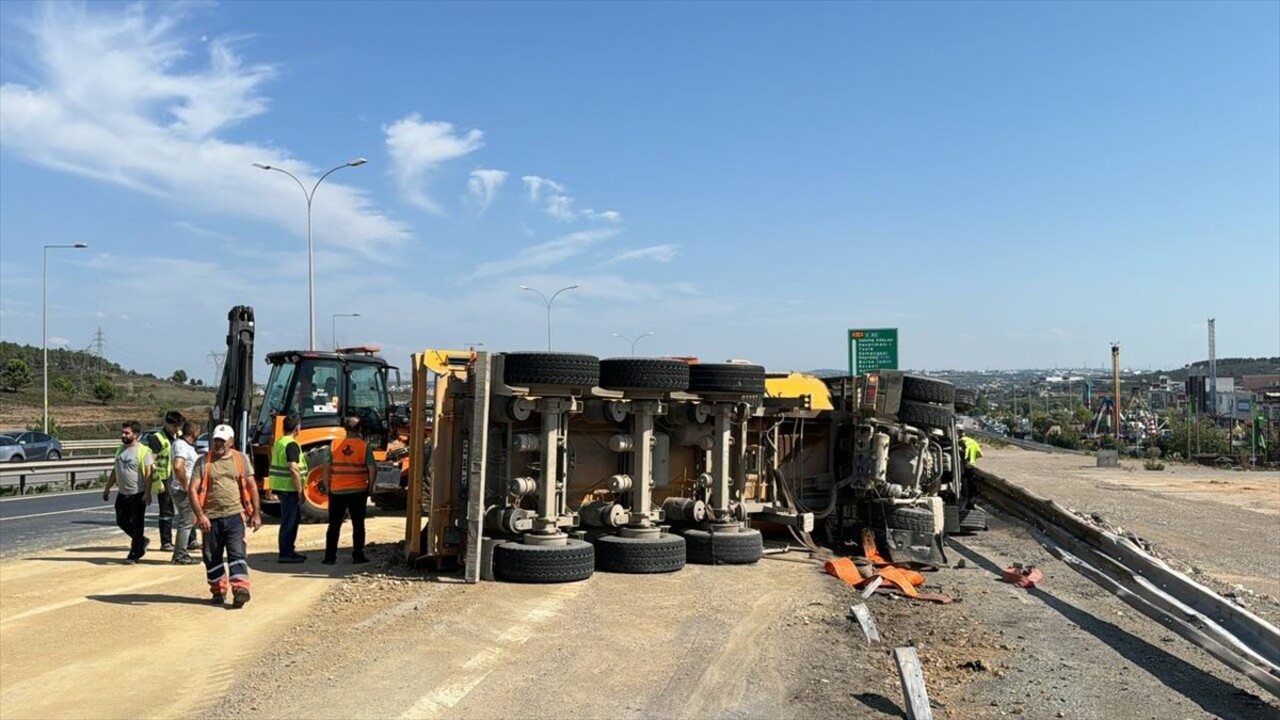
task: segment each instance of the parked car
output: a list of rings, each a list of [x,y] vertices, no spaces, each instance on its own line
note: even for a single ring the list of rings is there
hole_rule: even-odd
[[[198,454],[207,454],[209,450],[210,437],[210,433],[203,433],[197,437],[194,447]]]
[[[31,431],[22,433],[16,437],[16,441],[23,449],[23,454],[27,460],[41,460],[56,461],[62,458],[63,450],[61,442],[56,438],[44,433]]]
[[[18,444],[17,440],[11,436],[5,435],[0,435],[0,462],[22,462],[26,459],[22,446]]]

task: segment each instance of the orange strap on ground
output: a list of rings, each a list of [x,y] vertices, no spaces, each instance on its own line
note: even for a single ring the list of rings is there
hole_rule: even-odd
[[[826,562],[823,567],[827,573],[855,587],[862,587],[876,577],[881,577],[884,585],[890,585],[909,598],[945,604],[950,604],[953,600],[949,596],[939,593],[920,593],[915,588],[925,583],[925,577],[917,572],[896,566],[886,561],[876,550],[874,536],[870,530],[864,529],[862,537],[864,556],[876,566],[876,571],[870,578],[862,578],[853,560],[847,557],[835,558]],[[882,586],[881,592],[892,592]]]

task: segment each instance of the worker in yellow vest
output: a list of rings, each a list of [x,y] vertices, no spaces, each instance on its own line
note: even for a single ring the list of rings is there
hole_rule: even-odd
[[[349,513],[353,527],[353,544],[352,553],[353,563],[369,562],[364,553],[365,539],[365,522],[369,493],[376,475],[376,466],[372,450],[359,434],[360,421],[357,416],[346,417],[345,425],[346,437],[333,443],[332,460],[328,470],[329,513],[324,558],[321,564],[330,565],[336,564],[338,539],[344,518]]]
[[[174,552],[173,537],[173,520],[175,513],[173,495],[169,492],[172,476],[172,445],[179,438],[182,425],[186,420],[180,412],[171,410],[165,414],[163,428],[149,436],[147,443],[155,458],[151,490],[157,499],[159,520],[158,524],[162,551]]]
[[[982,455],[981,447],[977,441],[967,435],[961,428],[958,432],[961,445],[962,455],[966,466],[973,466]]]
[[[281,517],[278,539],[278,561],[282,563],[301,563],[306,561],[306,556],[296,551],[296,540],[301,517],[301,509],[309,470],[307,461],[296,438],[300,429],[300,418],[296,415],[289,415],[282,420],[284,435],[274,444],[267,482],[267,487],[280,499]]]

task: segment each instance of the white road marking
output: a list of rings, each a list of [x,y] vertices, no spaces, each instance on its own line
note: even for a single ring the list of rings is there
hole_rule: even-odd
[[[0,518],[0,522],[14,520],[72,513],[105,514],[114,515],[114,509],[92,508],[82,508],[80,509],[73,509],[7,517]],[[150,514],[145,517],[148,519],[157,519],[159,514]]]
[[[50,493],[38,493],[8,498],[0,499],[0,503],[16,502],[25,500],[44,499],[54,496],[63,496],[87,494],[94,493],[101,494],[101,490],[94,490],[73,491]]]
[[[449,676],[446,681],[421,698],[410,708],[401,715],[401,720],[430,720],[438,717],[454,707],[487,678],[514,651],[534,636],[537,626],[557,616],[564,605],[582,591],[583,582],[559,586],[543,595],[537,605],[530,609],[518,623],[510,627],[497,637],[495,644],[481,650],[460,665],[462,671]]]

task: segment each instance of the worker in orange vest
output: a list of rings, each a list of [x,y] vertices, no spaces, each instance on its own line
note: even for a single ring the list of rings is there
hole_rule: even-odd
[[[365,539],[365,522],[369,493],[376,475],[376,466],[372,448],[360,437],[360,419],[350,415],[345,422],[346,437],[334,443],[332,450],[332,462],[328,470],[329,515],[323,564],[332,565],[336,563],[338,539],[344,518],[349,513],[353,527],[353,544],[352,553],[353,563],[369,562],[364,553]]]

